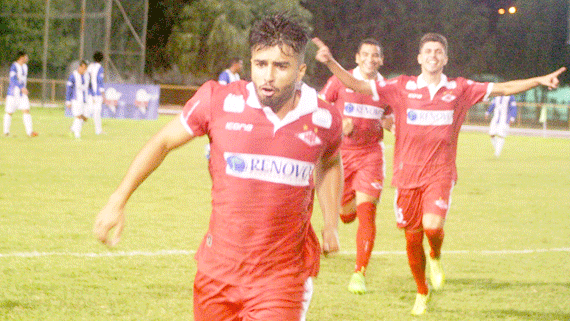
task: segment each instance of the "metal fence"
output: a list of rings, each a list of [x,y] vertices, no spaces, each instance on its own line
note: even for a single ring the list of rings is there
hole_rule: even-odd
[[[519,102],[517,104],[518,109],[516,121],[512,127],[545,129],[544,128],[560,130],[570,130],[570,103],[553,103]],[[164,108],[179,109],[184,105],[186,101],[192,97],[199,87],[194,86],[160,85],[160,106]],[[66,80],[47,79],[44,86],[47,88],[48,96],[44,103],[44,107],[63,106],[65,98]],[[489,104],[488,102],[483,102],[472,107],[467,114],[465,123],[471,125],[485,125],[490,121],[484,117]],[[30,78],[27,86],[30,93],[30,100],[37,106],[41,106],[42,90],[42,80]],[[0,99],[4,100],[9,80],[5,77],[0,77]],[[570,88],[559,88],[562,92],[570,90]],[[541,113],[547,113],[542,117],[545,122],[541,122]]]

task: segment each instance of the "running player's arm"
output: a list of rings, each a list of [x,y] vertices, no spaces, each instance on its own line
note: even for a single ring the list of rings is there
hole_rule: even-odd
[[[508,82],[496,83],[493,86],[490,96],[506,96],[516,94],[530,89],[536,87],[540,85],[546,86],[550,89],[557,88],[559,83],[558,76],[566,70],[566,67],[562,67],[554,72],[542,76],[525,79],[509,81]]]
[[[341,66],[333,57],[328,47],[318,38],[313,38],[312,41],[318,48],[316,56],[316,60],[326,65],[333,74],[347,87],[357,92],[369,95],[373,94],[370,83],[366,81],[357,79],[350,73]]]
[[[193,137],[182,124],[179,116],[175,118],[150,139],[136,156],[118,187],[110,197],[107,203],[99,213],[96,219],[93,231],[97,239],[107,245],[112,246],[118,242],[125,222],[124,209],[128,199],[137,188],[163,161],[168,153],[174,149],[190,141]],[[115,230],[113,238],[108,235],[113,227]]]
[[[341,195],[343,187],[343,169],[339,151],[337,151],[334,155],[320,160],[315,169],[315,177],[316,191],[323,216],[324,226],[322,231],[323,243],[323,251],[325,255],[331,252],[339,251],[338,224],[339,215],[341,208]]]

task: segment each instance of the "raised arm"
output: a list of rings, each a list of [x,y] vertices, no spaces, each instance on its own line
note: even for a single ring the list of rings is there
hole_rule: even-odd
[[[339,152],[334,155],[327,159],[322,159],[317,165],[315,173],[316,192],[323,216],[324,226],[322,231],[323,243],[323,251],[325,255],[339,250],[338,225],[339,214],[341,209],[341,195],[343,187],[343,170]]]
[[[178,116],[176,117],[149,140],[134,159],[127,172],[116,190],[110,197],[107,203],[98,214],[95,222],[93,231],[97,239],[107,245],[112,246],[118,242],[123,229],[125,220],[124,213],[124,208],[128,200],[132,194],[137,188],[162,162],[170,151],[188,142],[193,138],[183,126]],[[114,227],[115,231],[112,239],[108,234]]]
[[[542,76],[525,79],[511,81],[499,83],[495,83],[491,92],[491,96],[506,96],[516,94],[530,89],[536,87],[540,85],[546,86],[550,89],[557,88],[559,83],[558,76],[565,71],[566,71],[566,67],[561,67],[561,68],[549,74]]]
[[[372,95],[373,93],[369,82],[363,80],[359,80],[352,76],[352,74],[345,70],[333,57],[328,47],[318,38],[313,38],[312,41],[318,48],[316,56],[316,60],[326,65],[329,69],[345,86],[354,90],[354,91],[369,95]]]

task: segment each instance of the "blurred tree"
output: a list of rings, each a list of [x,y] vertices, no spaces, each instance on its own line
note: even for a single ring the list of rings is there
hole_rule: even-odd
[[[250,54],[248,44],[248,36],[249,30],[254,21],[267,14],[286,11],[306,23],[311,17],[310,12],[301,7],[298,1],[282,0],[275,1],[265,0],[236,1],[230,0],[197,0],[183,8],[174,27],[167,46],[168,52],[172,63],[177,65],[182,73],[191,73],[198,77],[216,78],[219,72],[225,68],[230,58],[236,56],[242,57],[244,62],[244,76],[248,75]]]
[[[29,56],[30,76],[38,78],[41,73],[41,62],[43,54],[43,34],[46,0],[0,0],[1,13],[0,18],[0,64],[6,66],[16,59],[16,53],[20,50],[26,51]],[[58,77],[65,72],[69,62],[78,58],[79,36],[78,20],[69,19],[50,19],[50,42],[48,54],[48,77]],[[80,2],[72,0],[51,0],[50,17],[57,17],[69,13],[77,13],[80,9]]]
[[[451,76],[476,74],[490,71],[494,65],[491,53],[495,50],[493,38],[487,35],[488,11],[484,5],[474,5],[470,0],[434,0],[395,0],[379,1],[363,0],[348,2],[333,0],[326,1],[326,5],[317,0],[305,0],[301,3],[314,14],[314,33],[328,44],[339,62],[348,69],[355,66],[354,57],[359,41],[368,37],[373,37],[380,41],[384,48],[385,58],[385,66],[380,70],[384,75],[397,74],[416,74],[420,71],[417,62],[418,42],[423,34],[429,32],[438,32],[448,37],[450,61],[445,72]],[[318,83],[322,85],[331,74],[323,67],[318,73]]]

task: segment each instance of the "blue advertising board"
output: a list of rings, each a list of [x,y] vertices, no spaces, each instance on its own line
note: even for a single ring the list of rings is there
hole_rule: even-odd
[[[160,86],[156,85],[145,85],[117,83],[104,83],[105,90],[101,115],[105,118],[134,119],[143,119],[152,120],[157,119],[158,115],[159,100],[160,94]],[[67,107],[64,114],[71,118],[71,110]]]

